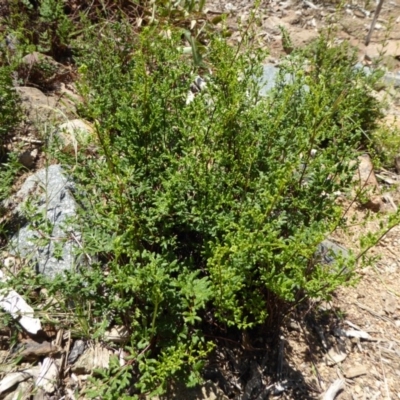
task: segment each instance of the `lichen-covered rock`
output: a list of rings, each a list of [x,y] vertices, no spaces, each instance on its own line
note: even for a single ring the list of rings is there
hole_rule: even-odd
[[[344,247],[339,245],[328,239],[326,239],[319,244],[317,249],[316,256],[321,263],[325,264],[330,265],[334,263],[336,257],[340,256],[346,259],[349,257],[349,251]]]
[[[38,171],[27,179],[15,196],[7,202],[17,204],[15,212],[23,216],[26,222],[14,236],[10,242],[10,252],[36,263],[38,271],[49,277],[53,277],[58,273],[72,269],[77,263],[75,252],[77,244],[76,240],[80,237],[79,232],[74,232],[71,226],[71,220],[76,216],[77,206],[71,191],[73,184],[59,165],[52,165]]]

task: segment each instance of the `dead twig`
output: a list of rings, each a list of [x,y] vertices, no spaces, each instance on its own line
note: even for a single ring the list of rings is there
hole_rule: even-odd
[[[368,33],[366,37],[365,44],[367,46],[369,45],[372,33],[375,27],[376,22],[379,16],[380,12],[382,8],[383,2],[385,0],[380,0],[374,13],[374,16]]]

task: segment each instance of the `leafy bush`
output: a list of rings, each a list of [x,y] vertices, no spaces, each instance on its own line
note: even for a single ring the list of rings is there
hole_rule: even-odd
[[[7,144],[9,144],[12,136],[22,119],[22,113],[19,96],[13,86],[12,75],[14,68],[12,64],[8,59],[7,49],[4,45],[0,50],[0,203],[10,194],[13,181],[21,166],[18,162],[17,155],[9,152]],[[6,212],[4,205],[0,204],[0,220]],[[4,220],[0,224],[0,240],[1,242],[4,229]]]
[[[19,98],[12,84],[12,68],[7,66],[2,66],[0,69],[0,151],[3,151],[2,147],[4,144],[6,135],[10,134],[20,122],[22,114],[20,109]]]
[[[153,1],[147,0],[134,3],[132,1],[124,0],[113,1],[106,4],[101,0],[88,1],[82,0],[42,0],[38,1],[22,0],[10,0],[0,9],[1,16],[6,22],[7,32],[19,41],[18,48],[23,55],[36,51],[50,55],[59,61],[67,61],[71,63],[77,50],[75,46],[76,38],[80,39],[83,29],[100,29],[109,22],[129,18],[132,25],[136,26],[136,30],[140,30],[142,26],[153,25],[165,26],[171,24],[181,27],[185,27],[196,33],[195,38],[204,37],[208,31],[209,24],[204,25],[204,16],[200,15],[204,7],[205,0],[187,0],[175,2],[165,1]],[[202,23],[195,23],[201,17]]]
[[[12,72],[13,68],[9,66],[4,65],[0,67],[0,201],[7,197],[10,192],[13,180],[20,167],[15,154],[7,154],[6,144],[22,119],[22,115],[19,98],[12,84]],[[0,210],[0,217],[2,213],[2,210]]]
[[[71,37],[75,30],[72,20],[68,12],[66,2],[59,0],[42,0],[39,2],[34,2],[27,0],[18,1],[11,0],[3,12],[3,17],[6,19],[8,32],[18,39],[18,49],[22,51],[23,55],[33,51],[37,51],[49,54],[57,58],[65,57],[66,55],[71,56],[69,46],[70,48]]]
[[[18,155],[15,153],[11,153],[7,155],[7,162],[0,162],[0,201],[2,201],[8,197],[11,193],[12,189],[12,185],[17,174],[21,170],[21,165],[18,161]],[[0,215],[4,214],[3,213],[3,206],[0,206]]]
[[[398,156],[398,150],[400,147],[400,130],[397,119],[393,118],[392,120],[389,119],[388,118],[384,124],[383,122],[373,137],[371,143],[371,153],[375,156],[374,163],[375,167],[379,167],[381,165],[388,169],[392,169],[394,165],[394,161]]]
[[[90,302],[95,329],[99,332],[112,322],[130,327],[130,362],[124,370],[124,388],[134,366],[136,388],[142,392],[162,393],[169,378],[179,374],[191,385],[198,381],[203,360],[213,346],[205,340],[203,333],[207,321],[217,321],[220,326],[248,329],[283,317],[287,305],[306,298],[327,296],[350,278],[355,259],[338,259],[335,265],[327,267],[313,257],[318,245],[328,234],[346,223],[343,211],[335,198],[335,191],[350,189],[355,167],[352,163],[363,143],[363,133],[373,129],[379,113],[378,105],[368,92],[376,77],[368,77],[353,68],[354,60],[345,46],[331,47],[323,37],[305,52],[293,52],[284,65],[275,89],[264,99],[259,94],[258,79],[265,54],[249,46],[239,51],[217,36],[212,41],[200,71],[183,55],[180,34],[162,35],[146,28],[140,36],[134,35],[127,24],[115,23],[105,27],[100,42],[93,31],[86,31],[85,43],[97,43],[79,60],[81,91],[87,99],[80,112],[95,122],[100,145],[98,157],[81,158],[74,175],[86,194],[82,198],[85,254],[98,257],[99,262],[81,276],[69,275],[67,289],[62,282],[54,285],[80,304]],[[187,105],[188,89],[199,72],[208,85]],[[114,384],[98,385],[96,394],[106,399],[121,398]]]

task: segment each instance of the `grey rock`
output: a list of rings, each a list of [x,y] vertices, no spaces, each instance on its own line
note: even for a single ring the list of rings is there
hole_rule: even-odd
[[[260,90],[259,92],[261,96],[266,96],[271,90],[275,88],[279,72],[279,67],[271,64],[264,64],[263,67],[263,73],[259,80],[259,84]],[[395,88],[400,88],[400,72],[394,73],[388,72],[382,77],[382,81],[388,86],[392,86]],[[365,66],[361,63],[357,63],[354,67],[355,70],[361,70],[368,76],[372,75],[373,70],[367,66]],[[289,83],[293,82],[293,77],[289,74],[285,74],[285,82]],[[309,87],[305,86],[303,88],[307,91]]]
[[[49,277],[53,277],[58,273],[71,269],[78,264],[74,253],[77,245],[73,237],[79,238],[79,233],[71,231],[68,221],[76,216],[77,206],[71,192],[73,185],[59,165],[53,165],[38,171],[27,179],[14,197],[8,201],[17,203],[16,212],[20,214],[27,214],[23,210],[29,202],[34,207],[25,217],[28,221],[10,241],[11,245],[10,252],[22,257],[35,261],[39,272]]]
[[[81,340],[76,340],[71,351],[68,356],[67,362],[69,363],[67,364],[72,364],[76,362],[76,361],[80,356],[85,351],[86,345],[85,341]]]
[[[358,70],[362,70],[364,72],[366,76],[370,76],[372,73],[372,69],[367,66],[366,66],[361,63],[357,63],[354,67],[354,69]]]
[[[339,245],[328,239],[326,239],[319,244],[317,250],[316,255],[320,260],[323,264],[332,265],[337,257],[340,256],[347,258],[349,257],[349,251],[344,247]]]
[[[260,79],[260,95],[265,96],[269,92],[275,87],[277,78],[279,73],[279,68],[273,65],[267,64],[268,65],[263,65],[263,74]]]
[[[261,396],[260,397],[260,392],[264,392],[263,376],[260,371],[261,369],[257,362],[253,359],[250,363],[251,378],[247,381],[242,398],[242,400],[250,400],[254,398],[258,400]],[[265,398],[269,397],[268,396],[268,389],[266,394],[265,392]]]
[[[263,73],[259,80],[259,89],[260,87],[259,94],[262,96],[266,96],[271,90],[275,88],[279,73],[279,67],[270,64],[266,64],[262,66],[263,68]],[[284,82],[290,84],[288,83],[293,83],[294,80],[292,74],[286,73],[284,77]],[[304,90],[308,92],[309,88],[306,84],[303,86]]]
[[[400,72],[394,73],[387,72],[382,78],[386,85],[391,86],[397,89],[398,88],[400,88]]]
[[[261,96],[266,96],[271,90],[275,88],[279,72],[279,67],[271,64],[266,64],[262,66],[263,68],[263,73],[259,80],[259,84],[260,90],[259,92]],[[396,88],[400,88],[400,72],[396,73],[387,72],[383,77],[382,80],[386,85]],[[361,70],[368,76],[372,74],[372,69],[358,62],[354,67],[355,70]],[[285,74],[285,82],[290,83],[294,80],[290,74]],[[307,86],[305,86],[305,90],[309,90]]]
[[[384,82],[387,86],[391,86],[395,88],[399,88],[400,86],[400,71],[396,72],[398,73],[386,72],[382,78],[383,84]],[[373,71],[371,68],[360,63],[355,64],[355,69],[361,69],[367,76],[371,75]]]

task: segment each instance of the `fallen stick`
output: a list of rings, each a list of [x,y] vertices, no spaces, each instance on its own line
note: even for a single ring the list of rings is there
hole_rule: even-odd
[[[371,37],[373,31],[377,20],[379,16],[380,12],[382,8],[383,2],[385,0],[379,0],[379,2],[376,9],[374,13],[374,16],[368,33],[366,37],[365,44],[367,46],[369,45]]]

